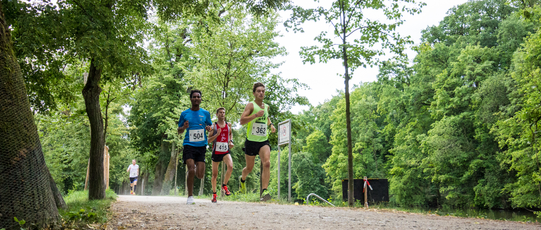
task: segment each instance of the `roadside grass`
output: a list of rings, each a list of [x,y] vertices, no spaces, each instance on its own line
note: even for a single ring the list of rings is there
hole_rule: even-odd
[[[59,212],[62,218],[63,224],[62,222],[63,228],[73,228],[77,229],[82,228],[88,228],[88,225],[95,224],[101,225],[107,222],[111,204],[116,200],[117,196],[113,191],[108,189],[106,192],[106,198],[102,200],[96,200],[88,201],[88,191],[73,191],[64,197],[67,207],[66,209],[60,209]]]

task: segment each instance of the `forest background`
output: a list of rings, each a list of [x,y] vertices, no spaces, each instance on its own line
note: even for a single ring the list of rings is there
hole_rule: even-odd
[[[164,21],[150,14],[150,20],[127,16],[122,18],[111,17],[116,25],[127,25],[115,31],[114,41],[100,35],[90,22],[78,21],[90,28],[85,32],[53,26],[59,21],[40,21],[58,12],[53,3],[31,4],[19,1],[6,1],[6,19],[11,26],[15,52],[22,70],[48,168],[62,193],[84,188],[90,149],[90,127],[82,94],[86,73],[95,59],[79,56],[83,51],[108,47],[129,47],[116,50],[113,59],[104,65],[100,105],[103,117],[105,141],[110,153],[110,187],[119,194],[126,194],[130,187],[126,172],[130,159],[137,159],[145,183],[143,195],[171,194],[175,172],[179,191],[184,191],[185,167],[180,160],[175,170],[174,156],[182,151],[182,138],[175,134],[179,113],[189,107],[188,91],[195,88],[203,91],[202,107],[214,114],[217,107],[226,107],[227,120],[235,124],[234,137],[236,145],[232,153],[235,168],[229,184],[232,192],[238,191],[238,178],[245,163],[242,150],[246,130],[237,123],[245,103],[251,100],[251,85],[259,80],[267,86],[266,103],[270,105],[271,120],[275,123],[288,119],[292,119],[292,173],[293,197],[301,199],[313,192],[325,198],[342,199],[342,179],[347,178],[347,159],[345,101],[343,92],[318,105],[312,105],[297,92],[309,86],[295,79],[285,79],[273,71],[280,68],[280,63],[272,63],[271,59],[287,51],[273,40],[280,34],[276,31],[278,14],[256,15],[241,5],[212,3],[205,14],[195,14],[187,18]],[[444,20],[422,32],[421,45],[413,47],[417,54],[411,63],[404,57],[381,62],[377,81],[356,84],[351,92],[351,114],[355,178],[389,178],[391,204],[407,207],[541,208],[541,172],[539,160],[539,131],[541,115],[540,67],[541,41],[539,1],[476,0],[451,8]],[[282,197],[287,193],[287,170],[282,170],[281,181],[277,182],[277,137],[271,136],[271,187],[275,195],[277,183],[281,183]],[[247,181],[249,190],[256,191],[259,184],[257,166]],[[210,194],[210,164],[207,164],[203,193]],[[293,105],[307,105],[311,108],[297,115],[289,112]],[[281,169],[287,169],[287,150],[282,150]],[[72,39],[62,45],[58,38],[70,35]],[[58,17],[76,17],[59,13]],[[78,44],[93,44],[83,48]]]

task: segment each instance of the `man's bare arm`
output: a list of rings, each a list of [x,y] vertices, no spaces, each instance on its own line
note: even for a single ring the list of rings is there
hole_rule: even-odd
[[[211,133],[209,133],[208,144],[210,144],[219,136],[220,132],[221,131],[217,131],[215,135],[214,132],[214,130],[212,130]],[[218,128],[217,130],[219,130]]]
[[[258,117],[258,115],[257,113],[252,115],[249,115],[253,112],[254,108],[254,107],[253,103],[248,103],[244,111],[241,115],[240,124],[243,125],[247,124],[248,123],[254,119]]]
[[[271,132],[274,133],[276,132],[276,128],[275,128],[273,123],[271,121],[269,116],[268,119],[268,124],[271,128]]]

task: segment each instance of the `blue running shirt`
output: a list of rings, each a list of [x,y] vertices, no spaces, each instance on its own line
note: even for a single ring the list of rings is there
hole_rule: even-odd
[[[196,147],[202,147],[207,145],[207,137],[205,127],[212,125],[211,117],[209,112],[205,110],[200,108],[197,112],[190,109],[188,109],[182,112],[178,123],[178,127],[182,127],[185,121],[189,121],[189,126],[186,132],[183,145],[188,145]]]

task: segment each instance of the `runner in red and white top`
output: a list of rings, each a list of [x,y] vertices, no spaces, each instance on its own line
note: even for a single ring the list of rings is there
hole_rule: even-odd
[[[212,125],[212,129],[209,135],[208,143],[212,145],[212,177],[211,184],[212,182],[213,195],[212,202],[215,203],[217,202],[216,197],[216,188],[219,164],[223,161],[227,165],[227,169],[222,187],[222,191],[229,197],[230,193],[227,187],[227,184],[233,170],[233,164],[232,159],[230,153],[230,149],[234,147],[232,139],[231,124],[225,122],[225,108],[222,107],[217,109],[216,114],[218,119],[219,120]]]

